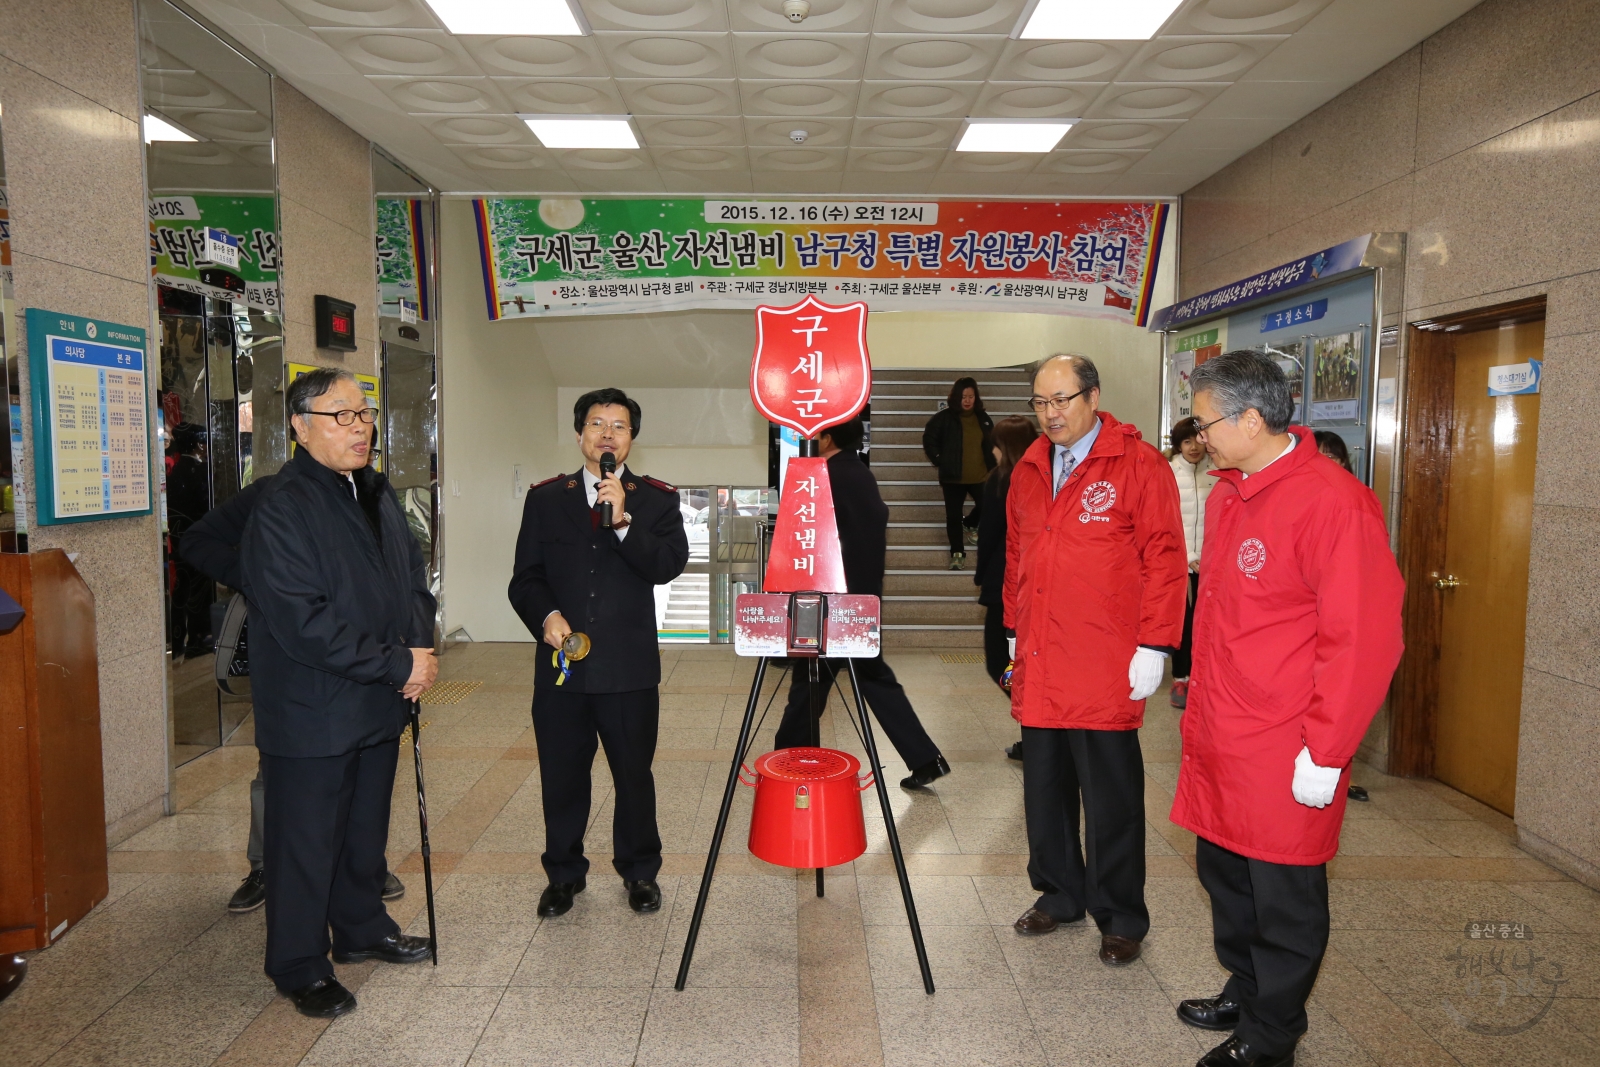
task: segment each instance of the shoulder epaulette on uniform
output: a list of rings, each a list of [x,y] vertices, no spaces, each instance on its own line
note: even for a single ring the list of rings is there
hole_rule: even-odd
[[[659,489],[669,492],[678,492],[677,487],[656,478],[648,476],[640,476],[643,481]]]
[[[530,486],[530,491],[538,489],[553,482],[557,481],[566,476],[558,474]]]

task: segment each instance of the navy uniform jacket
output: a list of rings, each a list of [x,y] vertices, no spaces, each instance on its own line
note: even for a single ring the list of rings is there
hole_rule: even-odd
[[[661,681],[653,587],[673,580],[684,571],[689,553],[678,493],[673,487],[622,468],[618,473],[625,487],[625,511],[633,518],[625,538],[619,541],[614,531],[599,528],[593,520],[581,472],[558,476],[534,486],[527,494],[508,594],[511,604],[539,643],[535,674],[536,687],[554,686],[560,674],[552,662],[553,649],[542,642],[545,617],[558,609],[574,631],[586,634],[593,643],[588,657],[572,665],[572,676],[560,688],[580,693],[607,694],[653,688]]]
[[[843,450],[828,458],[827,463],[847,589],[849,593],[883,595],[889,509],[884,502],[874,475],[853,450]]]

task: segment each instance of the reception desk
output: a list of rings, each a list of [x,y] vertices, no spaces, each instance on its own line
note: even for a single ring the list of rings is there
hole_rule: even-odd
[[[25,609],[22,622],[0,636],[0,953],[45,948],[90,911],[108,892],[94,599],[91,592],[63,551],[53,549],[27,554],[0,554],[0,586]]]

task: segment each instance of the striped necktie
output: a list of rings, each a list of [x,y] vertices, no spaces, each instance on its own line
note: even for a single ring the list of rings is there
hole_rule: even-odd
[[[1075,455],[1068,449],[1063,454],[1059,472],[1056,479],[1053,492],[1053,497],[1058,494],[1065,484],[1076,464]]]

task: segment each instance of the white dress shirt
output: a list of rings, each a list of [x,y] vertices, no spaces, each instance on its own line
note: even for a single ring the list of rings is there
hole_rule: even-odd
[[[585,464],[582,470],[582,476],[588,503],[591,509],[595,507],[597,498],[600,477],[592,474]],[[630,528],[624,527],[613,529],[619,541],[624,540]],[[616,473],[619,479],[625,479],[626,466],[619,466]],[[613,519],[620,519],[622,515],[616,514]]]
[[[1064,483],[1062,475],[1066,457],[1070,453],[1073,459],[1074,470],[1085,461],[1101,429],[1101,421],[1096,418],[1093,428],[1078,441],[1071,446],[1053,445],[1052,480],[1053,496]]]

